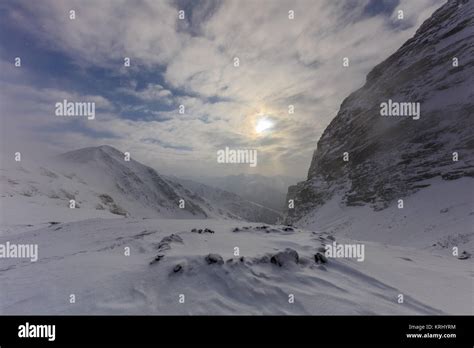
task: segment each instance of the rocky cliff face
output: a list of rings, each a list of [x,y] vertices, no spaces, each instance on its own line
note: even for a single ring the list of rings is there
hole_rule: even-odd
[[[286,222],[293,223],[320,206],[337,194],[345,205],[370,205],[376,210],[384,209],[392,202],[430,185],[429,179],[437,177],[447,180],[454,180],[465,176],[474,177],[474,0],[451,0],[435,12],[399,50],[372,70],[367,77],[365,85],[344,100],[337,115],[324,132],[314,152],[307,180],[289,188],[287,199],[295,199],[295,208],[287,211]],[[420,109],[419,119],[415,116],[381,116],[381,104],[390,101],[397,103],[419,103]]]

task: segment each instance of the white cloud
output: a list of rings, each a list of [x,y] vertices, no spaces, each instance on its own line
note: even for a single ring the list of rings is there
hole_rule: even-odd
[[[401,1],[391,16],[363,16],[368,0],[347,1],[281,0],[255,0],[222,1],[214,13],[203,22],[193,24],[201,27],[197,35],[178,29],[177,8],[169,1],[51,1],[47,3],[28,2],[30,18],[19,12],[13,13],[20,25],[27,27],[45,46],[54,47],[70,55],[82,66],[105,66],[114,68],[125,55],[132,58],[132,69],[164,67],[164,84],[149,84],[145,89],[136,91],[136,83],[126,90],[117,86],[117,90],[134,95],[144,101],[159,100],[168,105],[184,103],[187,114],[181,115],[174,111],[160,113],[172,119],[166,122],[121,120],[110,115],[104,120],[94,123],[92,127],[102,128],[128,136],[115,144],[123,148],[135,148],[145,160],[162,164],[176,171],[192,168],[198,173],[216,174],[213,159],[217,146],[238,144],[257,147],[261,154],[258,170],[264,174],[289,174],[304,176],[319,137],[336,113],[342,100],[351,92],[362,85],[370,69],[394,52],[412,35],[423,20],[442,4],[442,0]],[[255,120],[263,112],[275,120],[275,130],[263,138],[255,134]],[[158,146],[140,143],[140,139],[154,137],[165,143],[193,148],[193,153],[184,154],[172,148],[156,150]],[[395,14],[398,9],[404,9],[406,25],[397,26]],[[164,86],[182,90],[193,96],[175,96]],[[77,19],[72,21],[67,18],[69,9],[77,9]],[[342,57],[350,57],[350,67],[342,68]],[[295,20],[288,20],[288,10],[295,10]],[[288,104],[294,105],[296,114],[288,115]],[[233,57],[240,58],[240,67],[233,67]],[[116,67],[118,74],[127,73],[122,67]]]
[[[29,30],[39,38],[43,45],[61,50],[76,58],[77,63],[84,66],[111,66],[125,57],[130,57],[132,65],[139,64],[150,66],[168,63],[176,54],[185,41],[185,35],[181,35],[176,32],[177,10],[169,1],[160,1],[146,0],[142,1],[110,0],[99,1],[89,0],[73,0],[67,1],[46,0],[39,2],[26,2],[25,11],[13,11],[9,13],[18,24]],[[68,13],[72,10],[76,11],[76,18],[71,20]]]
[[[156,101],[163,102],[167,104],[171,104],[172,95],[171,91],[167,90],[162,86],[158,84],[148,84],[146,88],[142,90],[131,89],[127,88],[118,88],[117,90],[129,95],[132,95],[140,99],[147,101]]]

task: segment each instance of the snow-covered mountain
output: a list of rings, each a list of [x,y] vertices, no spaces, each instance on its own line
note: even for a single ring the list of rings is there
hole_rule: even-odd
[[[231,175],[223,177],[211,177],[193,178],[194,181],[198,181],[210,186],[216,187],[236,194],[250,201],[258,203],[264,206],[283,213],[286,206],[285,199],[288,187],[296,183],[299,179],[285,176],[274,176],[270,177],[257,174],[240,174],[238,175]]]
[[[337,115],[324,132],[317,145],[309,170],[307,180],[289,188],[287,199],[295,199],[295,209],[288,209],[286,221],[304,226],[323,226],[317,224],[339,219],[340,229],[353,236],[367,238],[387,238],[399,244],[407,234],[422,236],[431,235],[434,242],[449,235],[467,234],[472,238],[474,183],[472,179],[474,173],[474,1],[450,0],[433,14],[402,47],[368,74],[365,85],[344,100]],[[381,104],[389,101],[411,103],[420,103],[420,117],[381,116]],[[366,233],[371,221],[378,221],[371,235]]]
[[[206,200],[211,211],[217,209],[220,215],[224,215],[224,212],[227,211],[247,221],[256,222],[275,223],[282,218],[282,214],[278,211],[266,207],[254,202],[245,199],[234,193],[190,180],[171,177],[170,182],[176,183]]]
[[[71,171],[89,185],[102,189],[106,198],[100,197],[103,205],[117,204],[127,213],[135,216],[150,217],[154,216],[169,217],[195,217],[204,218],[208,216],[205,210],[197,201],[199,197],[191,197],[192,194],[177,186],[172,185],[152,168],[144,165],[131,158],[126,162],[124,153],[110,146],[103,146],[86,148],[64,153],[58,157],[59,166],[63,165],[65,171]],[[179,207],[180,200],[184,200],[184,208]]]
[[[38,259],[5,257],[0,260],[0,314],[248,314],[367,315],[472,314],[472,279],[474,238],[473,169],[473,35],[474,1],[451,0],[434,14],[402,48],[371,72],[364,87],[349,96],[319,142],[306,180],[290,188],[287,199],[295,199],[295,207],[286,218],[295,226],[251,223],[237,219],[267,218],[272,211],[227,192],[190,181],[166,177],[132,159],[125,162],[123,153],[109,146],[82,149],[61,155],[53,163],[42,162],[34,166],[28,158],[10,168],[0,167],[0,245],[37,245]],[[387,100],[421,103],[421,119],[380,116],[379,104]],[[365,247],[360,261],[351,255],[326,255],[327,247],[336,244],[348,247]],[[259,188],[244,177],[235,189],[243,192],[245,187]],[[68,208],[71,198],[78,203],[75,209]],[[185,199],[185,209],[178,208],[179,199]],[[452,66],[453,57],[459,58],[459,67]],[[460,247],[459,255],[453,254],[453,246]],[[458,161],[453,161],[453,151],[459,155]],[[77,302],[69,302],[73,293]]]
[[[85,148],[65,153],[50,161],[39,164],[26,163],[7,169],[3,167],[0,179],[2,187],[1,207],[4,221],[22,220],[26,223],[53,221],[71,221],[94,217],[114,217],[127,216],[153,218],[206,218],[210,217],[272,223],[281,217],[279,213],[244,199],[235,194],[186,180],[164,177],[155,170],[132,159],[125,161],[125,154],[112,147],[104,146]],[[31,212],[27,214],[31,220],[26,221],[24,217],[16,216],[26,211]],[[75,209],[69,209],[70,199],[75,200]],[[184,201],[184,206],[180,207],[180,200]]]

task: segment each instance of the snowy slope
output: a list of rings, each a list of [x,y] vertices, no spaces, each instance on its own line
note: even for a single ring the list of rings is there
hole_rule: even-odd
[[[27,160],[2,168],[0,174],[0,188],[1,225],[20,223],[29,224],[53,221],[69,221],[95,217],[115,217],[120,216],[188,218],[193,217],[205,218],[209,216],[205,210],[184,191],[174,188],[153,169],[133,160],[125,162],[123,153],[109,146],[101,146],[82,149],[64,154],[56,158],[37,162]],[[179,199],[186,201],[184,209],[179,208]],[[75,200],[76,204],[75,209],[70,209],[70,200]]]
[[[133,160],[124,161],[124,154],[110,146],[102,146],[82,149],[66,153],[50,161],[13,163],[9,168],[1,168],[0,173],[0,221],[1,225],[45,223],[49,221],[74,221],[95,217],[111,217],[128,216],[152,218],[162,217],[173,218],[205,218],[209,217],[259,222],[274,222],[280,218],[280,214],[270,209],[244,199],[235,194],[187,180],[162,176],[153,169]],[[70,198],[76,200],[76,209],[69,209]],[[179,208],[180,199],[184,200],[184,209]]]
[[[86,148],[62,154],[57,160],[57,165],[67,171],[72,171],[89,185],[94,187],[101,188],[105,194],[112,198],[114,203],[121,207],[127,213],[134,216],[149,217],[188,217],[202,218],[208,216],[205,210],[183,190],[173,187],[153,169],[134,160],[126,161],[123,153],[112,147],[104,145],[97,147]],[[178,207],[181,199],[185,202],[184,208]],[[102,199],[106,204],[111,199],[106,197]]]
[[[0,235],[6,233],[11,225],[29,225],[46,224],[51,221],[76,221],[96,217],[112,218],[123,216],[110,212],[111,205],[105,207],[98,196],[105,192],[90,186],[76,175],[69,173],[63,174],[56,170],[47,169],[44,163],[39,164],[31,161],[25,161],[20,164],[15,164],[9,167],[0,168]],[[77,209],[69,209],[69,200],[74,198],[77,202]]]
[[[325,264],[316,264],[314,255],[323,243],[329,243],[333,240],[329,234],[304,230],[293,230],[280,226],[268,226],[219,220],[96,219],[53,225],[0,238],[0,243],[38,243],[40,259],[36,262],[2,259],[0,274],[0,314],[48,313],[61,314],[125,314],[418,314],[472,314],[471,300],[472,274],[472,260],[462,260],[434,251],[421,251],[416,249],[391,247],[373,242],[366,245],[366,262],[343,259],[331,259]],[[70,293],[76,295],[76,304],[69,304]],[[405,297],[403,305],[397,302],[398,293]],[[179,294],[185,294],[185,304],[179,303]],[[234,256],[235,246],[240,247],[240,256]],[[289,303],[289,294],[295,295],[295,303]],[[130,257],[124,254],[125,247],[130,247]],[[343,238],[337,242],[350,242]],[[445,295],[449,286],[449,296]]]
[[[301,219],[297,225],[329,232],[341,237],[343,236],[366,241],[372,241],[427,250],[444,250],[447,254],[451,253],[453,247],[457,247],[474,255],[474,188],[469,177],[451,181],[445,181],[439,178],[425,181],[430,186],[406,198],[402,210],[395,202],[382,211],[375,211],[367,206],[352,207],[340,203],[340,197],[335,197],[319,209]]]
[[[208,201],[211,209],[218,209],[223,216],[225,210],[231,213],[230,214],[235,215],[244,220],[252,222],[256,222],[275,223],[282,218],[282,214],[279,212],[256,203],[247,200],[234,193],[221,189],[189,180],[173,177],[169,179],[172,182],[178,183],[192,192],[193,192]]]
[[[193,178],[193,180],[237,194],[247,200],[258,203],[277,211],[283,211],[286,206],[285,199],[288,187],[296,183],[299,179],[285,176],[275,176],[271,177],[255,174],[241,174],[237,175],[231,175],[223,177],[209,177]]]

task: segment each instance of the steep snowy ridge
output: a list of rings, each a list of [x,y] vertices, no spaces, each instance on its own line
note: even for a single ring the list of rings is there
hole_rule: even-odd
[[[60,155],[59,160],[72,166],[75,173],[89,184],[103,189],[105,194],[112,197],[122,207],[128,212],[136,216],[188,217],[207,217],[207,214],[203,208],[183,191],[178,191],[174,188],[153,169],[142,164],[132,159],[125,161],[123,153],[112,147],[104,145],[104,146],[80,149]],[[179,207],[180,198],[185,201],[184,209]]]
[[[0,221],[5,225],[20,222],[24,224],[53,221],[76,221],[84,218],[101,217],[119,217],[123,216],[153,218],[218,218],[273,223],[282,217],[280,213],[244,199],[237,195],[229,192],[187,180],[162,176],[153,169],[133,160],[125,161],[125,154],[110,146],[104,146],[84,148],[59,155],[51,161],[39,164],[25,163],[9,169],[3,168],[0,174],[0,183],[2,187],[0,202],[2,217]],[[69,209],[69,203],[72,198],[76,201],[76,209]],[[25,209],[31,212],[26,218],[20,214]],[[180,199],[184,199],[184,208],[179,207]]]
[[[314,153],[307,180],[289,188],[287,199],[295,199],[295,208],[287,211],[286,221],[295,223],[310,215],[317,219],[319,209],[333,199],[338,199],[342,206],[370,206],[375,212],[392,206],[398,199],[407,197],[439,181],[434,179],[451,180],[474,176],[474,0],[450,0],[433,14],[419,29],[413,38],[409,40],[394,54],[376,67],[368,74],[366,84],[344,100],[337,115],[324,132]],[[420,118],[408,117],[382,117],[380,111],[380,104],[389,100],[397,102],[420,103]],[[458,161],[453,160],[453,152],[458,153]],[[465,188],[472,193],[472,182]],[[454,58],[458,60],[459,66],[453,66]],[[348,160],[344,161],[344,152],[348,154]]]

